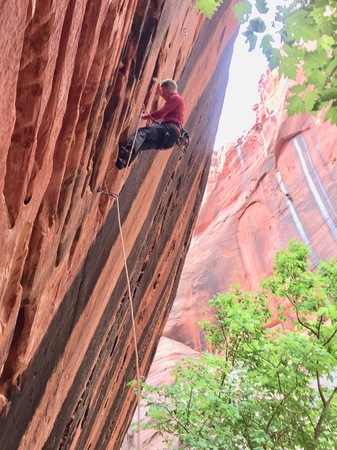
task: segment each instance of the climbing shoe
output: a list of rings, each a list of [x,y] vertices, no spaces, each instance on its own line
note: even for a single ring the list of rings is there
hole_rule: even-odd
[[[115,165],[116,165],[116,167],[120,170],[124,169],[127,165],[127,161],[124,160],[120,158],[118,158]]]
[[[119,153],[118,157],[124,159],[128,159],[130,154],[130,152],[128,148],[123,146],[124,145],[119,145]]]

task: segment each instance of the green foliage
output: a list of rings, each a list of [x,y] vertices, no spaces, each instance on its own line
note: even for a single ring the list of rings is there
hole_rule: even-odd
[[[240,1],[234,6],[233,11],[238,21],[241,23],[247,22],[252,12],[252,6],[250,2],[244,1]]]
[[[277,6],[273,22],[273,26],[279,35],[282,43],[282,50],[278,48],[262,17],[269,13],[268,0],[240,0],[234,7],[234,13],[239,22],[247,26],[243,33],[249,45],[249,51],[253,51],[259,43],[271,69],[279,68],[279,73],[292,80],[296,80],[300,71],[303,71],[308,90],[300,93],[292,93],[289,98],[287,110],[289,115],[307,112],[314,114],[326,107],[325,120],[331,120],[331,124],[337,124],[337,31],[337,8],[335,0],[289,0],[285,6]],[[224,0],[195,0],[196,5],[207,17],[211,17]],[[315,95],[308,93],[314,91]]]
[[[289,0],[286,6],[277,6],[273,24],[281,39],[282,45],[281,52],[277,47],[272,37],[267,33],[263,36],[260,46],[265,55],[271,69],[278,67],[279,73],[292,80],[296,80],[300,70],[303,71],[308,90],[315,91],[315,95],[306,92],[294,93],[289,97],[288,114],[292,115],[309,111],[314,114],[326,107],[327,109],[324,120],[331,119],[331,124],[337,124],[337,31],[337,8],[335,0]],[[234,13],[240,22],[246,24],[246,29],[243,33],[249,45],[249,51],[254,50],[259,42],[258,35],[265,32],[261,15],[267,14],[268,10],[267,2],[263,0],[257,0],[254,5],[257,12],[254,18],[253,0],[241,0],[234,8]],[[255,27],[257,19],[259,26]]]
[[[256,7],[258,11],[260,14],[264,14],[268,13],[269,10],[268,5],[266,0],[257,0],[256,3]]]
[[[177,364],[174,373],[175,381],[171,387],[167,385],[156,388],[143,384],[145,401],[152,421],[150,425],[164,435],[169,446],[170,436],[179,436],[182,448],[188,449],[321,450],[330,450],[337,447],[337,410],[336,381],[333,377],[337,369],[337,263],[333,260],[320,263],[315,272],[309,270],[309,251],[304,245],[292,241],[288,249],[280,251],[276,256],[273,274],[262,283],[260,292],[244,292],[237,286],[211,300],[210,304],[215,310],[215,324],[205,321],[200,324],[207,335],[211,350],[197,359],[186,359]],[[270,295],[282,298],[285,306],[277,309],[277,314],[281,323],[285,320],[285,309],[293,321],[292,326],[294,331],[279,329],[274,331],[264,326],[272,316],[267,302]]]
[[[224,0],[194,0],[196,4],[196,6],[206,17],[211,18],[223,1]]]

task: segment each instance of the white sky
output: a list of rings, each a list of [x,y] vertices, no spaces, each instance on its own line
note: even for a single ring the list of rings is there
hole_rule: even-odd
[[[229,72],[229,79],[226,91],[222,113],[220,118],[218,131],[214,145],[214,150],[220,150],[222,146],[231,143],[251,129],[255,122],[255,113],[252,109],[253,105],[260,102],[258,90],[258,83],[261,76],[267,69],[267,62],[259,46],[261,42],[262,34],[258,39],[255,49],[251,52],[248,51],[249,45],[245,42],[246,38],[242,34],[246,27],[242,26],[239,31],[234,47],[232,59]],[[278,4],[288,6],[289,0],[267,0],[269,11],[266,15],[262,17],[267,27],[267,32],[273,36],[276,43],[280,41],[280,38],[273,22]],[[255,16],[259,16],[254,6]]]
[[[219,150],[223,146],[234,141],[246,131],[248,132],[255,122],[255,113],[252,109],[254,104],[259,103],[258,84],[260,77],[265,71],[267,67],[267,63],[259,47],[252,52],[248,52],[248,44],[245,43],[246,38],[242,35],[240,30],[234,46],[233,54],[230,67],[228,83],[222,113],[220,118],[218,131],[214,145],[214,150]]]

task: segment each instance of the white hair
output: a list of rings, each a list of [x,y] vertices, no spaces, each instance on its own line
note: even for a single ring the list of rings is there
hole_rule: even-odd
[[[172,87],[176,90],[177,90],[178,86],[177,88],[177,83],[172,79],[166,78],[168,79],[163,80],[161,84],[161,86],[168,86],[168,85]]]

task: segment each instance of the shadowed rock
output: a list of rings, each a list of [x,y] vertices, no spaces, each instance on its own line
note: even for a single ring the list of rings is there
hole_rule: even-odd
[[[228,4],[223,6],[213,21],[206,20],[189,0],[180,2],[179,8],[171,1],[43,0],[14,0],[2,6],[0,44],[3,69],[0,73],[1,101],[1,174],[2,206],[0,210],[1,285],[0,296],[0,406],[3,418],[0,422],[0,449],[70,448],[87,449],[119,448],[136,404],[136,396],[126,383],[135,378],[135,359],[131,317],[118,217],[119,208],[131,288],[141,373],[147,373],[172,304],[195,224],[211,163],[211,152],[223,101],[230,58],[237,28]],[[185,156],[177,149],[142,153],[129,170],[120,173],[115,167],[118,140],[136,128],[142,106],[151,111],[157,103],[152,77],[174,77],[186,102],[187,127],[193,140]],[[118,199],[96,192],[100,185],[104,191],[120,193]]]

